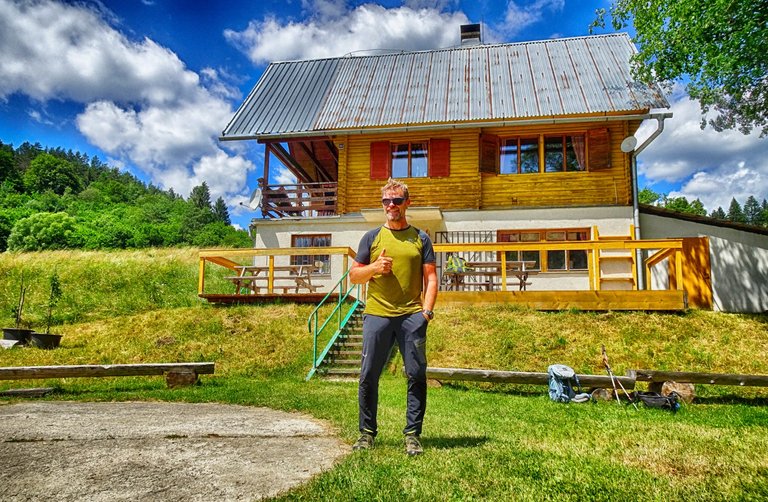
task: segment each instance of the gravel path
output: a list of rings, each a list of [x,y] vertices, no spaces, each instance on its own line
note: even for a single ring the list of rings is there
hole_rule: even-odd
[[[165,501],[256,500],[274,496],[299,484],[328,469],[349,450],[324,424],[308,416],[266,409],[229,405],[150,402],[90,403],[74,402],[32,402],[0,406],[0,447],[2,500],[114,501],[119,500]]]

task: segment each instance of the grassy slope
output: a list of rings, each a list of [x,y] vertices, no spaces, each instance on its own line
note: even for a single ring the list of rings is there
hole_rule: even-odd
[[[348,457],[337,468],[285,497],[300,499],[443,499],[500,498],[537,499],[546,498],[612,500],[628,498],[659,499],[762,498],[768,496],[768,412],[765,407],[768,389],[698,388],[701,399],[674,416],[661,411],[624,409],[613,403],[579,406],[550,403],[543,388],[467,385],[432,387],[425,429],[426,455],[418,460],[404,458],[400,443],[405,387],[394,366],[382,381],[379,446],[372,452]],[[57,269],[66,294],[55,315],[64,338],[60,350],[14,349],[0,352],[0,366],[63,364],[190,361],[217,361],[216,377],[203,377],[203,386],[167,391],[161,378],[74,379],[45,382],[60,389],[53,398],[93,400],[157,399],[228,402],[304,411],[329,422],[350,443],[356,435],[356,385],[350,382],[302,381],[310,364],[311,340],[306,331],[306,319],[312,307],[288,305],[213,308],[196,299],[196,253],[193,249],[104,253],[65,252],[0,256],[0,322],[8,326],[20,266],[34,279],[28,300],[28,318],[36,324],[43,318],[46,274]],[[554,361],[569,364],[581,372],[601,373],[600,344],[605,344],[616,374],[632,368],[761,373],[768,374],[768,317],[696,312],[681,314],[540,312],[497,305],[466,309],[441,309],[430,330],[429,353],[431,365],[542,371]],[[39,381],[0,383],[0,388],[42,385]]]

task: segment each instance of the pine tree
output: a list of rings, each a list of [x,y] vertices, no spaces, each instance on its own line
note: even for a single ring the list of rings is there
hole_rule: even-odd
[[[226,204],[221,196],[217,198],[217,199],[214,205],[213,210],[216,221],[220,221],[230,226],[231,221]]]
[[[202,184],[195,187],[192,190],[189,197],[189,202],[196,207],[202,209],[207,209],[212,210],[210,196],[210,192],[207,183],[203,182]]]
[[[726,214],[721,206],[717,206],[719,207],[711,213],[709,217],[721,220],[726,220],[727,218]]]
[[[764,199],[761,206],[761,210],[760,215],[758,221],[758,225],[768,227],[768,200]]]
[[[741,207],[737,200],[734,198],[732,198],[727,215],[727,220],[733,222],[741,223],[745,223],[746,219]]]
[[[754,225],[758,225],[759,223],[761,213],[761,209],[760,205],[757,200],[754,196],[750,195],[747,199],[744,206],[744,215],[747,223]]]

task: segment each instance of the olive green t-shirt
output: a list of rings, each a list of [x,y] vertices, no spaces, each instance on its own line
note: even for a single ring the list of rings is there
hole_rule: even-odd
[[[360,264],[367,265],[379,258],[382,250],[386,250],[386,256],[392,257],[392,270],[390,274],[376,275],[369,281],[365,313],[383,317],[393,317],[422,311],[421,296],[423,285],[423,264],[436,262],[431,240],[426,233],[412,226],[399,230],[393,230],[383,226],[366,233],[361,240],[355,260]]]

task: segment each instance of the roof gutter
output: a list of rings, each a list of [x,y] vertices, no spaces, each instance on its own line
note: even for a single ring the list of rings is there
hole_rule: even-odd
[[[657,128],[641,145],[633,150],[630,154],[630,158],[632,177],[633,205],[634,239],[639,241],[641,238],[638,193],[637,156],[661,134],[664,128],[664,120],[673,116],[671,112],[653,114],[648,118],[655,118],[657,121]],[[645,289],[644,268],[642,258],[642,251],[638,248],[636,251],[636,262],[637,272],[636,276],[638,279],[637,290]]]
[[[369,134],[379,134],[443,130],[455,130],[498,127],[550,125],[562,124],[607,122],[619,120],[637,120],[658,119],[662,125],[664,118],[672,117],[670,112],[624,115],[603,115],[583,117],[551,117],[531,119],[441,124],[431,124],[390,127],[316,130],[276,134],[257,134],[237,136],[225,136],[224,131],[218,140],[225,141],[250,140],[283,140],[289,138],[300,138],[312,136],[356,135]],[[642,149],[658,134],[654,133],[641,147]]]

